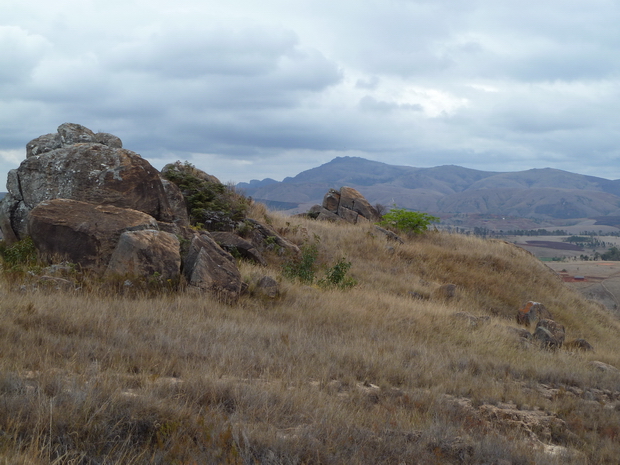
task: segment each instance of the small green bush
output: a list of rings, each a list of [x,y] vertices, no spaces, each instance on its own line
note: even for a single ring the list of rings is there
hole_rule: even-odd
[[[0,256],[6,266],[10,268],[25,267],[33,267],[37,265],[38,261],[38,255],[34,243],[30,237],[26,237],[10,246],[7,245],[4,241],[0,242]]]
[[[346,258],[341,258],[334,266],[327,270],[326,276],[318,281],[318,284],[322,287],[337,287],[343,289],[352,287],[358,284],[356,280],[346,275],[353,263],[346,261]]]
[[[427,230],[429,225],[434,222],[438,222],[439,218],[433,216],[426,213],[412,211],[408,211],[404,209],[393,208],[383,216],[379,224],[385,227],[391,227],[406,233],[415,234],[421,233]]]
[[[297,260],[287,262],[283,268],[283,274],[290,279],[297,279],[303,283],[308,284],[313,284],[315,277],[315,263],[318,257],[318,247],[316,243],[306,244],[301,248],[301,258]]]

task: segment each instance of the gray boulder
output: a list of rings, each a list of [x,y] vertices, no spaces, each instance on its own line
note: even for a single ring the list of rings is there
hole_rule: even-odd
[[[540,343],[542,347],[553,349],[561,348],[565,339],[565,330],[564,326],[550,319],[541,319],[537,324],[533,337],[536,340]]]
[[[180,276],[181,260],[179,239],[174,235],[162,231],[152,230],[140,230],[138,231],[126,231],[122,233],[110,259],[109,263],[105,272],[105,276],[120,276],[129,275],[145,277],[158,276],[162,281],[175,280]]]
[[[24,238],[27,234],[26,220],[28,213],[41,202],[59,198],[78,200],[100,205],[109,205],[141,211],[161,221],[172,222],[176,219],[158,171],[136,153],[120,148],[120,139],[110,135],[97,135],[83,126],[66,123],[59,127],[56,135],[46,135],[31,141],[27,146],[27,157],[17,170],[11,170],[7,184],[8,193],[0,202],[0,225],[8,242]],[[108,142],[111,146],[101,144],[98,140]]]
[[[242,287],[241,275],[235,264],[232,256],[217,245],[208,233],[203,233],[193,238],[183,265],[183,272],[189,285],[203,291],[209,292],[217,299],[232,303],[238,300]]]

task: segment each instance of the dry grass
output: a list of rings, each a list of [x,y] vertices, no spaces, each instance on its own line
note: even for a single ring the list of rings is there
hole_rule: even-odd
[[[280,281],[282,296],[274,302],[247,296],[234,306],[225,306],[207,298],[186,293],[121,297],[92,286],[81,292],[22,291],[14,283],[2,282],[0,310],[0,453],[5,463],[137,464],[148,463],[472,463],[554,464],[617,463],[620,452],[620,374],[593,370],[587,363],[595,359],[620,368],[619,321],[564,286],[549,269],[523,250],[503,242],[433,233],[409,239],[403,246],[388,242],[370,226],[342,226],[274,215],[268,218],[274,227],[296,243],[316,242],[319,249],[319,276],[343,256],[353,264],[350,273],[360,284],[349,290],[327,289],[299,284],[282,277],[283,258],[274,253],[267,269],[245,263],[240,268],[247,281],[267,274]],[[568,338],[585,337],[596,347],[596,353],[548,352],[528,343],[510,332],[517,309],[529,299],[543,302],[567,329]],[[475,327],[454,315],[456,311],[491,317]],[[441,293],[441,284],[456,284],[456,295],[450,298]],[[265,211],[253,212],[264,220]]]

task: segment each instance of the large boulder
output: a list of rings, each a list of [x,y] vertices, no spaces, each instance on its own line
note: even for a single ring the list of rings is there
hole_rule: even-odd
[[[368,202],[360,192],[353,188],[349,187],[342,187],[339,191],[331,188],[324,197],[322,205],[314,205],[306,215],[317,220],[337,221],[340,219],[355,224],[359,222],[368,221],[374,222],[379,220],[380,216],[376,209]]]
[[[174,280],[180,276],[181,259],[179,239],[174,235],[166,232],[154,230],[141,230],[137,231],[126,231],[122,233],[109,261],[105,274],[107,276],[122,276],[129,275],[145,277],[158,276],[162,281]]]
[[[220,248],[207,232],[193,238],[183,264],[183,272],[190,286],[212,293],[216,298],[228,302],[234,302],[238,300],[242,286],[242,282],[240,273],[234,262],[232,255]]]
[[[158,171],[139,155],[131,151],[121,148],[122,144],[117,137],[104,133],[96,134],[81,125],[66,123],[58,128],[57,134],[49,134],[35,139],[27,144],[27,157],[17,169],[10,172],[7,183],[8,193],[0,203],[0,226],[9,242],[23,238],[28,234],[26,220],[29,212],[41,202],[59,198],[83,201],[99,205],[109,205],[141,211],[160,221],[175,222],[176,218]]]
[[[366,219],[372,221],[376,221],[379,219],[379,215],[376,209],[370,205],[360,192],[353,188],[349,187],[342,187],[340,190],[340,196],[339,209],[346,209],[354,211]]]
[[[123,232],[158,228],[156,219],[140,211],[120,208],[109,205],[97,205],[69,199],[55,199],[39,203],[28,215],[28,230],[39,253],[46,257],[69,261],[87,268],[100,269],[107,265],[120,237]]]

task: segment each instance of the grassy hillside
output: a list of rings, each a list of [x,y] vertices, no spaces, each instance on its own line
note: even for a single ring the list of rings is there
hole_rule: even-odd
[[[503,464],[616,464],[620,455],[620,373],[593,366],[592,361],[620,367],[619,321],[566,287],[546,266],[526,252],[508,243],[433,232],[407,239],[404,245],[389,242],[370,225],[346,226],[273,215],[267,218],[278,231],[301,246],[316,245],[318,279],[343,257],[358,285],[347,289],[304,284],[283,276],[282,269],[290,259],[272,254],[268,268],[242,263],[241,271],[251,287],[236,306],[227,306],[189,292],[121,295],[84,281],[82,291],[42,291],[14,279],[1,281],[0,432],[0,464],[191,464],[195,463],[334,464],[338,463]],[[596,352],[548,351],[520,337],[514,330],[516,311],[528,300],[541,301],[567,330],[567,339],[586,338]],[[252,283],[266,274],[280,281],[281,296],[274,301],[260,296]],[[443,284],[457,285],[453,296]]]

